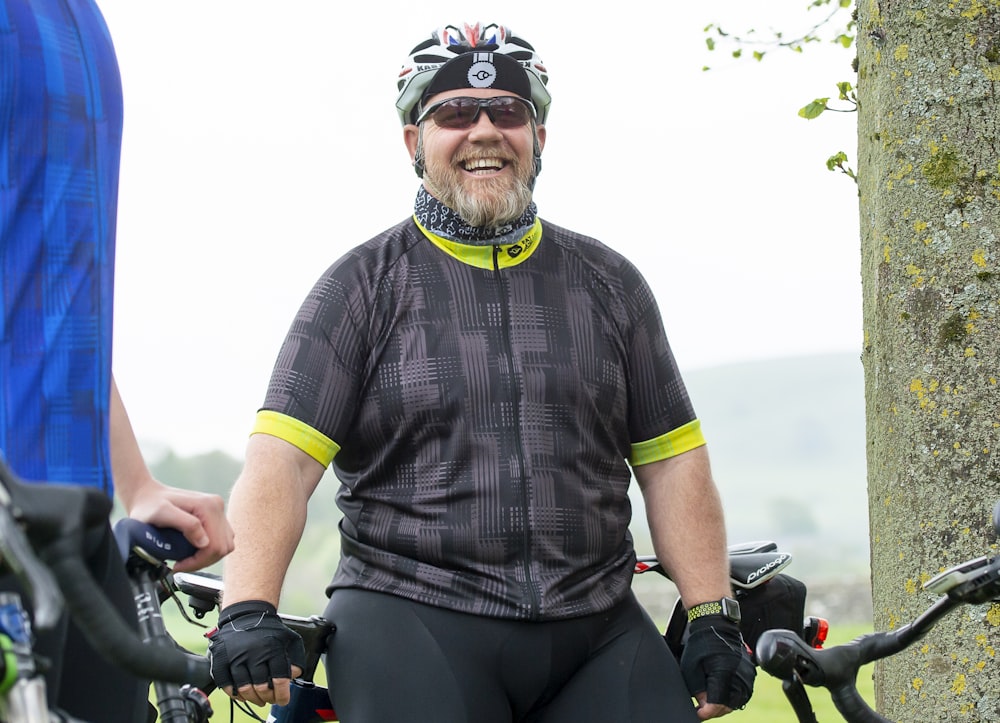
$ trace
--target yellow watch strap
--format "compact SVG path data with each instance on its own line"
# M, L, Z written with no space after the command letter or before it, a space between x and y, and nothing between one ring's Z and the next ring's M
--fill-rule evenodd
M696 605L687 611L688 621L691 622L698 618L714 614L722 614L723 609L720 601L713 601Z

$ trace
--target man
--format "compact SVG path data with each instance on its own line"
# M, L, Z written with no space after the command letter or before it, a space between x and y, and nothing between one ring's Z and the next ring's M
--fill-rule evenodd
M651 291L633 265L599 242L538 219L531 195L546 139L547 72L531 46L501 25L442 28L413 50L400 75L398 103L405 143L422 182L413 216L345 255L319 279L289 330L248 446L246 465L230 496L230 519L240 543L225 565L225 606L211 647L215 680L232 695L257 704L285 701L302 646L274 617L282 580L304 526L307 500L331 461L340 480L342 559L328 589L326 616L337 626L326 659L332 703L343 721L691 721L723 715L749 700L754 672L741 638L729 584L723 517L700 429L673 359ZM656 552L674 578L692 621L681 670L629 589L633 567L627 459L644 495Z
M177 569L195 569L215 562L232 549L233 541L221 497L164 486L152 477L142 457L111 372L112 312L115 230L122 119L121 84L113 45L101 14L92 0L0 0L0 285L0 454L19 477L30 481L88 485L117 496L128 514L152 523L179 529L200 549L194 556L177 564ZM134 679L100 658L74 625L64 620L57 629L40 637L37 648L54 664L46 676L50 704L82 720L142 722L148 714L148 682ZM92 574L125 617L135 622L135 606L109 525L86 542L85 556ZM0 584L14 586L9 575Z

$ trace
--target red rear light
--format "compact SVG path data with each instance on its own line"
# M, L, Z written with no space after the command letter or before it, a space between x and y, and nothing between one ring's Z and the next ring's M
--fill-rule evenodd
M821 649L826 641L829 630L829 624L827 620L819 617L811 616L806 618L803 628L803 639L807 644L816 649Z
M820 618L818 628L813 645L813 647L818 649L822 648L827 639L829 628L829 624L826 619Z

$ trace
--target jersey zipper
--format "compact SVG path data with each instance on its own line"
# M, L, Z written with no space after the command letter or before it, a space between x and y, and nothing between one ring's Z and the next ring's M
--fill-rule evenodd
M540 598L532 573L531 556L532 538L530 524L530 504L528 492L527 466L525 460L522 432L520 423L521 415L521 386L514 361L515 357L511 333L510 294L506 279L501 271L499 260L501 247L493 245L493 268L501 293L500 301L504 339L510 372L511 401L513 405L513 432L517 454L512 463L518 464L519 470L512 470L521 481L521 511L523 523L523 540L524 550L523 561L526 587L528 592L530 609L529 616L533 620L539 616Z

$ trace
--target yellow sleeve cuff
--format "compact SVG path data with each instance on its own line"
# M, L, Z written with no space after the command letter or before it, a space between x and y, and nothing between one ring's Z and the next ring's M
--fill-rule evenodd
M279 438L295 446L313 458L325 468L330 465L333 459L340 450L340 446L332 440L308 425L290 416L269 410L260 410L257 415L251 434L263 433Z
M696 419L661 436L648 440L632 444L629 459L630 465L635 466L650 463L673 457L706 444L699 420Z

